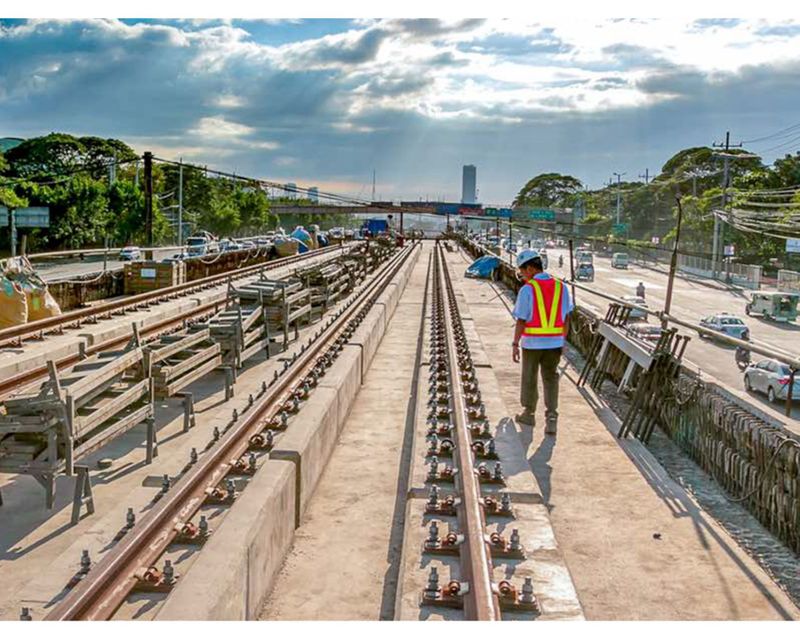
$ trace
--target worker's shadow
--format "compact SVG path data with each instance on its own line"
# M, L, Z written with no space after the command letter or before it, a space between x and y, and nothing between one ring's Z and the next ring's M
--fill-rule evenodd
M541 440L533 454L528 457L529 464L539 485L543 502L549 511L553 511L554 505L550 504L552 467L550 461L556 442L556 436L545 436L542 432L543 426L532 427L518 423L519 435L527 457L535 438L537 428L540 429L539 434Z

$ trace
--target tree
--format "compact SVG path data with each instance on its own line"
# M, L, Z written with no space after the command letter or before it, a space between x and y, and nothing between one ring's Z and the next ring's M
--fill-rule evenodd
M580 181L572 176L555 173L548 173L538 175L528 181L518 193L512 205L514 207L567 207L573 205L576 194L584 187Z
M79 138L65 133L52 133L46 136L29 139L8 151L7 157L10 167L10 175L26 178L68 175L85 168L94 178L103 178L107 173L106 165L113 161L129 161L137 157L134 151L126 144L116 139L105 139L91 136Z

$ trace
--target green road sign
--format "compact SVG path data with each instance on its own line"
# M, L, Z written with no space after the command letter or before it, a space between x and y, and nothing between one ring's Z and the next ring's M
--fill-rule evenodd
M484 209L484 215L489 216L497 216L497 208L488 207Z
M548 209L534 209L529 212L529 217L534 220L547 221L551 222L555 220L555 211Z
M629 228L629 223L616 223L612 226L614 234L624 234L628 232Z

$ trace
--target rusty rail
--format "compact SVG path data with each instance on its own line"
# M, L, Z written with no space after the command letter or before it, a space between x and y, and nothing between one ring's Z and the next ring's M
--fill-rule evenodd
M0 330L0 347L12 342L21 343L23 338L63 328L68 325L89 321L94 317L117 313L129 308L152 304L166 299L190 294L196 291L224 283L230 278L238 279L256 274L267 265L271 268L281 267L311 257L342 250L342 246L330 246L325 248L283 258L222 274L212 276L170 287L106 302L83 309L79 309L56 316Z
M468 619L483 621L500 621L500 607L498 598L493 588L491 574L491 553L485 538L486 524L481 506L482 496L474 470L475 462L472 450L470 433L466 423L467 410L463 394L458 365L460 359L456 334L463 340L463 329L451 279L444 261L441 247L437 245L434 271L436 294L441 295L443 281L446 303L442 305L443 323L446 336L450 383L452 397L454 430L458 468L458 482L461 498L460 513L464 529L465 540L460 549L461 565L470 587L465 598L465 613Z
M154 563L220 484L251 447L253 439L269 431L270 426L285 417L287 404L306 395L302 388L314 387L380 294L416 247L409 246L387 262L379 274L334 314L317 340L312 339L290 367L286 368L269 387L265 385L260 396L239 420L235 419L213 448L200 458L161 500L127 534L113 551L108 553L48 615L46 620L91 620L110 619L139 581L143 571L154 569Z
M200 305L140 329L140 337L145 338L153 338L170 329L182 326L185 321L201 318L209 313L215 312L224 301L215 301ZM35 381L47 375L48 369L46 364L4 379L0 383L0 401L6 398L12 391L21 386ZM86 355L90 356L101 351L111 350L127 343L132 336L132 332L91 346L86 349ZM81 353L75 353L59 359L55 362L57 370L74 365L82 359ZM243 269L246 273L237 274L236 272L210 277L218 279L217 284L224 282L229 278L237 279L252 276L254 266ZM292 256L287 258L276 260L266 264L266 268L273 269L297 262L300 256ZM152 296L166 290L162 290L146 294L140 294ZM258 268L265 268L265 265L258 265ZM318 252L311 255L320 255ZM108 314L107 310L102 315ZM171 297L177 295L173 293Z

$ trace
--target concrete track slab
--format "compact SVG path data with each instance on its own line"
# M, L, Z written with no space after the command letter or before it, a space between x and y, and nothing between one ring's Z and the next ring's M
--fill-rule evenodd
M430 245L426 244L379 346L342 431L339 441L321 478L272 593L261 614L261 620L363 620L392 619L394 583L401 544L394 532L401 521L406 486L397 478L401 471L400 459L407 428L406 417L412 380L427 264Z

